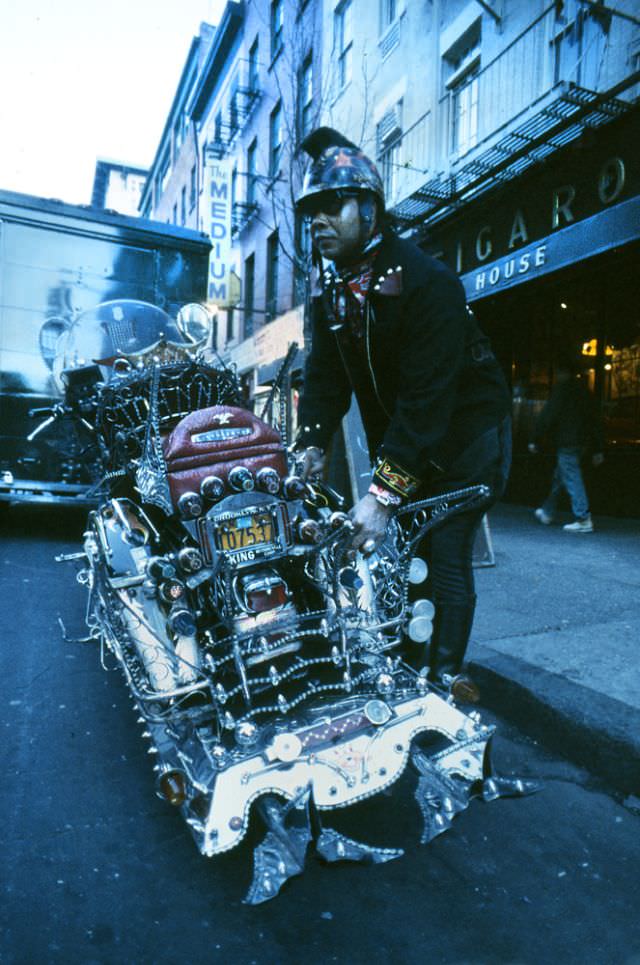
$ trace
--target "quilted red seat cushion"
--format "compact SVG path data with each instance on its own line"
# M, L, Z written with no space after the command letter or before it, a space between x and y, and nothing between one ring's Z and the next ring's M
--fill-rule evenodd
M283 479L287 471L286 455L279 433L248 410L220 405L196 411L184 417L164 439L163 446L171 493L175 504L183 492L192 491L199 492L201 481L209 475L219 476L226 484L229 471L237 465L245 466L255 474L263 467L273 467Z

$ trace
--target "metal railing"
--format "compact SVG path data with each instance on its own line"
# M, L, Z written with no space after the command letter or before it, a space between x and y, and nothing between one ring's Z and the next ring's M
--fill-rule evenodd
M395 215L407 224L416 223L475 191L481 191L497 177L511 177L574 139L587 127L596 127L626 112L640 95L640 74L631 54L640 43L640 19L617 13L604 20L602 11L583 0L574 7L574 20L560 18L553 3L482 68L472 68L458 84L452 83L439 101L433 117L422 117L424 141L416 160L407 164L410 129L403 137L401 161L407 165L407 178L395 184L390 205Z
M235 236L242 232L252 219L258 210L258 204L254 202L246 202L234 201L232 207L232 235Z
M391 206L414 191L424 182L425 176L428 172L426 160L431 152L433 117L431 112L427 111L396 140L378 155L377 163L384 179L388 205Z
M438 103L438 132L439 158L433 161L439 167L455 161L499 132L508 124L516 121L562 83L573 83L595 92L606 90L625 78L631 71L624 56L616 56L615 51L623 51L639 29L631 23L615 19L605 30L600 19L587 7L579 7L574 20L565 22L556 18L556 4L552 4L488 63L465 81L448 89ZM456 136L456 118L463 104L468 105L474 98L476 115L472 123L473 137L460 142ZM468 95L472 84L477 85L473 98ZM611 38L615 30L614 48Z
M218 120L211 123L213 134L207 145L207 153L216 159L221 159L229 152L237 137L245 127L262 95L262 90L259 84L259 77L250 77L249 61L241 57L238 61L238 73L229 72L216 96L216 108L210 112L211 119L217 115Z

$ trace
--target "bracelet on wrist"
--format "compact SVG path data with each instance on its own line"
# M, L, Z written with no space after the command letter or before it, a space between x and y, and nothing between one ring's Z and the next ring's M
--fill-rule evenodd
M378 503L386 507L396 507L401 505L403 499L398 495L394 494L375 483L371 483L368 490L376 499Z

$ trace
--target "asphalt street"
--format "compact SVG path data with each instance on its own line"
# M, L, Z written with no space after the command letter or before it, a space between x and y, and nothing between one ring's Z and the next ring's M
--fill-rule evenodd
M449 831L424 848L419 845L420 819L409 774L388 794L345 812L333 825L371 843L405 848L405 857L381 866L323 865L310 856L305 874L291 881L276 900L254 909L241 903L252 873L249 844L215 860L200 857L181 818L154 796L152 768L120 672L103 672L97 646L63 641L57 621L62 616L70 635L83 634L84 590L75 583L73 566L53 563L54 553L74 551L82 528L81 515L67 511L19 508L6 513L0 555L1 668L5 697L0 707L2 739L2 883L0 961L13 965L123 963L129 965L183 963L423 963L427 961L457 965L583 965L640 965L640 921L637 917L640 817L602 784L518 732L506 721L500 722L494 757L500 772L544 778L544 790L529 798L472 804Z

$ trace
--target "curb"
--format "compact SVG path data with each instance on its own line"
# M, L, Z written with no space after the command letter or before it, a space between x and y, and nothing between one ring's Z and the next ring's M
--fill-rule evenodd
M574 763L588 770L624 794L638 794L640 787L640 710L514 657L497 651L488 646L476 644L468 668L482 690L482 704L508 719L529 736L539 740Z

